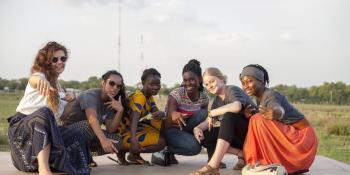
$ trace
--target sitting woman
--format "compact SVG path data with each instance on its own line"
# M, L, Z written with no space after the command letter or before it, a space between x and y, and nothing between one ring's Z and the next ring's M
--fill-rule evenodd
M121 122L122 118L128 116L128 102L126 98L125 87L122 75L115 70L110 70L102 75L101 88L95 88L84 91L71 103L67 105L64 116L62 120L65 126L72 128L79 128L84 134L89 143L91 151L94 155L102 155L108 153L117 153L118 143L116 142L120 139L120 135L117 131L118 127ZM91 167L97 166L96 162L91 159ZM106 125L106 130L101 128L102 123Z
M259 112L251 117L247 135L244 147L244 156L247 163L251 165L258 163L264 165L276 163L283 165L289 173L300 173L307 172L315 157L317 149L317 139L314 130L310 125L304 115L291 105L284 96L277 92L268 88L269 78L267 71L261 65L249 65L244 67L240 75L242 86L245 92L250 96L256 97L259 107Z
M12 160L15 167L19 170L28 172L39 171L39 175L48 175L52 174L51 170L60 171L70 174L89 174L90 172L88 165L89 157L89 153L86 141L79 130L74 128L67 128L58 126L55 119L61 117L67 99L64 95L63 90L58 83L58 77L64 70L68 55L65 47L55 42L49 42L39 51L34 61L24 95L19 104L16 110L17 112L13 117L9 118L9 125L8 134Z
M208 152L214 152L208 164L200 169L192 173L194 175L219 174L219 169L220 163L227 152L238 156L238 162L233 169L238 170L242 169L244 165L243 152L242 150L248 127L249 119L246 117L244 112L246 108L250 106L255 107L254 103L250 99L239 87L231 85L226 85L226 76L224 76L218 68L208 68L204 73L203 78L205 86L210 93L215 94L215 97L211 109L208 113L207 121L203 122L194 128L194 133L198 142L202 142L203 146L207 148Z
M122 149L118 155L118 157L120 164L126 165L130 162L134 164L149 164L149 162L144 160L140 155L140 153L151 153L156 152L162 150L165 146L165 140L160 136L160 132L163 120L165 117L165 113L159 110L154 100L153 96L159 93L160 87L160 80L161 76L159 72L153 68L143 70L143 74L141 78L142 84L143 86L141 90L137 90L130 96L129 100L129 105L131 109L130 117L131 121L127 119L122 122L119 128L122 134ZM127 158L129 162L125 161L125 154L127 151L131 151ZM149 114L151 114L151 119L149 120L145 117Z
M166 128L168 128L164 130L164 136L168 145L169 152L177 154L189 156L198 154L201 150L201 146L196 140L193 134L193 128L206 119L209 100L207 93L204 91L202 75L202 71L200 66L200 62L196 60L190 60L184 67L182 73L183 82L181 87L174 89L169 95L167 104L166 108L167 114ZM171 159L171 163L176 164L177 162L175 158L172 153Z

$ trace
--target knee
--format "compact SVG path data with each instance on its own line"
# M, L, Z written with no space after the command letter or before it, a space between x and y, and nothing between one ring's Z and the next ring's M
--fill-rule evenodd
M194 116L198 122L202 122L203 121L207 118L208 112L206 109L202 109L200 110L195 113L194 112Z
M187 144L184 144L184 149L186 153L187 156L190 156L199 154L201 150L201 145L196 141L198 140L192 139L194 140L189 140L185 142Z
M160 137L158 141L158 146L159 144L160 149L162 149L166 146L166 142L164 138L162 137Z
M266 119L260 114L257 114L253 115L250 119L250 121L249 121L251 125L258 125L258 126L266 121Z

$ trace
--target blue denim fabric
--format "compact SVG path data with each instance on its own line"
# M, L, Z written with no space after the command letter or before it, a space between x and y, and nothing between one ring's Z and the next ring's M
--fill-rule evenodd
M201 150L201 146L195 138L193 134L193 128L195 127L206 119L207 115L207 111L206 109L202 109L195 113L191 117L186 120L186 126L183 127L183 130L181 130L177 127L172 127L164 130L163 134L166 141L167 142L169 151L175 154L189 156L195 155L199 154Z

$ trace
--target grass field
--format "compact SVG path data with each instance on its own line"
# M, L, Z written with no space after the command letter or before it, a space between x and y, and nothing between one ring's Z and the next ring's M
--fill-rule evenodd
M319 141L318 152L319 155L323 155L346 163L350 164L350 106L321 105L301 104L294 105L302 112L305 114L314 127L317 133ZM7 136L7 130L8 126L7 123L6 118L14 114L16 106L17 106L23 93L0 93L0 151L8 151ZM160 109L164 109L166 99L167 98L163 96L162 98L156 98L157 103Z

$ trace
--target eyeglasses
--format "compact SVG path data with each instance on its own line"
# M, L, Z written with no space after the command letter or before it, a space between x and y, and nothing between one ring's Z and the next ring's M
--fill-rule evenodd
M119 89L121 89L123 86L123 84L119 84L114 81L113 81L109 79L108 80L108 84L113 87L114 86L115 86Z
M65 56L61 56L63 57L53 57L52 59L52 63L57 63L59 59L60 60L63 62L63 63L67 61L67 57Z

